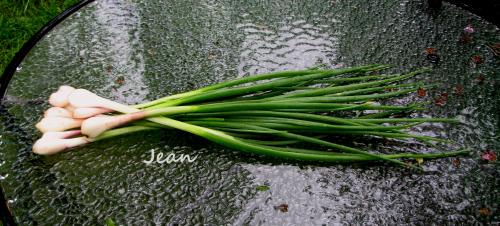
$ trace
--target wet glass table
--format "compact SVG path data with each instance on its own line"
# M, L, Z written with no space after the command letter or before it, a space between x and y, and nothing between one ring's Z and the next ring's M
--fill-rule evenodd
M487 150L500 151L499 127L500 98L499 53L500 32L497 27L466 11L445 3L440 11L428 10L424 2L411 0L343 1L322 0L300 1L150 1L128 0L124 1L96 1L83 7L46 34L21 63L10 82L2 102L0 114L0 179L12 216L21 225L102 225L108 218L120 225L312 225L355 224L408 224L413 225L499 223L498 209L500 189L498 164L483 161L480 154ZM33 128L47 105L46 98L62 84L88 89L108 98L124 103L132 104L246 75L286 69L301 69L320 64L334 68L371 63L393 64L395 72L428 65L433 68L433 72L416 79L439 85L423 99L433 103L438 96L449 95L445 103L431 104L424 114L440 117L459 117L461 125L423 124L412 132L448 138L472 150L471 156L424 162L425 173L416 174L394 167L381 164L367 165L319 165L282 161L236 152L188 134L176 131L162 131L136 134L96 143L54 156L37 156L31 152L31 144L41 135ZM194 163L145 164L151 150L167 153L198 155ZM398 149L419 152L432 152L409 141L402 144L382 143L364 147L383 150ZM417 100L415 94L397 100L402 103ZM439 58L429 58L425 50L435 51ZM474 31L465 35L464 28L470 24Z

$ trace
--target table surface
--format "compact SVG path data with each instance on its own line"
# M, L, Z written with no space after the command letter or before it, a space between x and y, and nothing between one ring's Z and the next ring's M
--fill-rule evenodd
M497 165L482 162L479 155L486 150L500 150L499 127L500 86L499 61L489 46L500 42L499 29L476 16L446 3L440 11L429 11L421 1L322 1L261 1L257 2L217 0L211 1L97 1L86 6L68 18L47 34L32 50L19 67L8 88L3 109L0 113L0 175L9 205L18 222L22 224L59 225L75 224L90 225L102 224L109 218L121 225L181 224L236 225L331 225L336 223L407 224L500 222L498 212L499 172ZM59 86L65 84L88 89L119 102L132 104L251 74L288 69L300 69L320 64L334 68L371 63L388 63L396 66L391 71L398 72L425 66L433 67L433 71L415 79L439 85L422 100L411 94L394 102L407 103L411 101L431 101L445 91L450 96L444 106L431 105L424 113L414 116L458 117L463 123L459 125L423 124L412 132L452 139L461 147L471 148L472 156L424 162L425 174L411 174L398 168L380 164L368 165L315 165L275 160L236 152L182 132L162 131L138 134L100 142L54 156L45 157L31 154L31 145L40 135L33 127L48 106L45 100ZM147 165L142 161L149 159L149 151L199 156L194 163L158 164ZM409 140L405 143L383 142L359 145L384 152L392 149L419 152L436 151ZM434 48L440 57L439 65L426 60L425 48ZM463 37L463 30L470 23L475 31L468 40ZM463 86L463 94L453 93L457 86ZM473 62L473 56L480 56L483 62ZM279 209L286 204L287 213ZM270 189L256 189L264 185Z

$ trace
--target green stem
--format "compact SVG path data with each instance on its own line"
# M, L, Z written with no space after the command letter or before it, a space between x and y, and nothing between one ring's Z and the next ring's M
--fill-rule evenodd
M211 85L195 90L183 93L173 95L161 98L150 102L140 104L133 106L136 108L144 108L158 104L170 100L188 97L200 94L205 92L234 86L243 84L257 81L270 79L284 77L291 77L304 75L322 72L324 70L309 69L307 70L295 70L275 72L268 73L255 75L250 76L231 80Z
M136 126L129 126L115 129L109 130L104 132L98 136L94 138L94 141L96 141L110 138L136 132L143 131L159 129L158 127L142 126L138 125Z
M360 76L356 77L338 78L328 79L318 80L314 82L313 83L313 84L330 83L334 83L353 82L366 81L384 78L389 78L398 76L402 76L399 74L391 74L389 75L376 75Z
M338 110L354 109L359 110L403 110L412 109L412 107L402 106L389 106L379 105L363 104L359 105L355 104L325 103L293 103L288 101L286 102L269 102L265 103L261 102L250 102L245 104L241 103L223 103L187 106L177 106L154 109L150 109L145 111L148 117L157 116L161 115L165 116L190 113L199 113L220 112L246 110L269 110L300 109L323 109L331 111Z
M289 102L302 103L308 103L312 102L317 103L340 103L351 102L362 101L373 100L391 97L397 96L408 93L418 90L418 88L412 88L410 89L405 89L397 91L377 94L364 95L348 96L331 96L309 97L296 97L283 99L269 100L270 102L277 103Z
M227 127L232 128L246 128L256 130L275 132L277 132L272 134L278 136L287 138L299 140L321 145L337 149L345 152L359 154L369 156L394 163L399 164L397 165L407 166L407 164L397 160L385 158L383 156L379 156L375 154L364 151L350 147L345 146L318 139L287 132L275 130L263 127L250 125L241 123L223 122L209 122L197 121L195 122L189 122L196 125L211 126Z
M402 80L407 79L416 75L422 73L429 71L430 70L426 68L425 68L403 75L392 78L386 79L370 82L360 83L342 86L337 86L324 88L319 90L311 90L281 95L276 97L269 98L266 100L275 99L273 100L280 99L296 97L303 97L320 96L324 95L337 93L342 92L364 88Z
M267 90L271 90L275 87L284 86L291 84L295 84L304 81L342 74L365 70L370 70L368 69L374 68L374 65L369 65L367 66L363 66L344 69L326 70L319 73L311 74L307 74L300 76L279 79L267 82L268 83L261 83L250 86L220 89L206 92L195 95L189 96L183 98L166 101L162 103L149 107L149 109L154 109L171 106L175 106L188 103L204 101L222 98L226 97L230 97L251 94L260 91Z
M391 89L409 87L416 86L420 84L422 86L420 82L416 83L411 83L396 85L391 85L380 87L373 87L355 90L347 91L333 94L325 95L328 96L347 96L363 94L371 93L388 89Z
M319 161L338 162L372 161L380 160L381 156L385 158L393 159L404 158L411 158L415 159L418 158L429 159L450 157L469 154L470 150L464 150L442 153L427 153L423 154L413 153L385 154L387 155L368 156L363 154L345 154L321 151L315 151L302 149L290 148L269 147L266 145L279 145L289 143L293 143L297 142L292 140L282 141L277 141L273 144L272 142L258 144L260 141L248 140L242 140L242 142L247 141L251 146L260 147L259 149L268 149L280 152L275 154L287 154L287 152L296 152L300 155L286 155L292 157L301 157L301 154L310 154L314 153L314 157L322 159ZM158 129L144 126L130 126L111 130L104 133L100 136L94 139L94 141L102 140L112 138L118 136L132 133L142 131ZM332 156L329 158L324 158L324 155ZM251 145L252 142L257 143L256 145ZM304 160L306 159L298 158L298 160ZM166 127L170 128L172 127L168 126Z
M356 118L354 119L350 119L354 122L358 122L379 123L389 123L410 122L438 122L455 123L459 123L459 120L455 118L384 118L366 119L362 119Z
M327 122L348 125L360 125L359 123L353 122L349 119L345 119L331 116L319 115L304 113L285 112L267 111L260 111L256 110L254 111L236 111L208 113L195 113L180 115L182 117L192 118L201 117L220 117L229 116L227 117L236 116L267 116L282 117L311 120L322 122Z
M278 122L282 124L287 124L304 127L308 129L317 130L327 130L350 131L382 131L404 129L409 128L414 125L392 126L382 126L378 125L372 126L346 125L335 125L319 122L315 122L299 119L295 119L276 117L252 117L244 116L241 117L226 118L218 121L235 122L245 123L264 122L269 122L271 123ZM207 120L200 119L200 121L205 121Z

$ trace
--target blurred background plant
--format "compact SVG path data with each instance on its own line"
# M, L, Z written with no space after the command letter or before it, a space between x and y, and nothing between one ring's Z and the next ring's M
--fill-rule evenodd
M3 73L7 65L17 52L28 39L48 22L57 15L74 4L75 4L80 0L0 0L0 73Z

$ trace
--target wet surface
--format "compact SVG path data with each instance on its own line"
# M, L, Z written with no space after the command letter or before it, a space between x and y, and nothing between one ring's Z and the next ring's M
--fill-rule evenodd
M459 224L499 223L498 207L500 190L498 163L489 163L480 159L485 150L500 151L499 122L500 92L499 59L494 50L500 39L498 28L459 8L445 3L439 12L429 11L424 4L412 1L315 1L262 2L258 3L219 1L123 1L96 1L69 18L48 34L30 53L21 65L10 84L0 115L0 178L13 213L20 224L60 225L77 224L90 225L103 224L108 217L120 225L180 224L237 225L331 225L337 223L368 224ZM384 165L311 165L275 160L234 152L182 132L164 131L137 134L97 143L55 156L41 157L31 153L31 145L39 135L34 126L48 104L43 100L61 84L90 89L103 96L128 104L136 103L246 75L284 69L299 69L321 64L333 68L377 62L398 65L391 71L403 71L425 66L434 67L433 72L414 79L438 84L436 89L426 91L424 97L410 95L394 102L431 101L430 108L418 116L459 117L464 124L452 126L435 123L418 126L413 133L449 138L473 151L472 156L423 162L426 173L412 174L400 169ZM400 143L376 141L369 143L357 141L360 147L385 152L395 149L416 152L436 151L413 142ZM147 165L141 161L147 160L151 149L165 153L188 154L199 158L193 163L157 164ZM474 33L463 33L469 23L473 27Z

